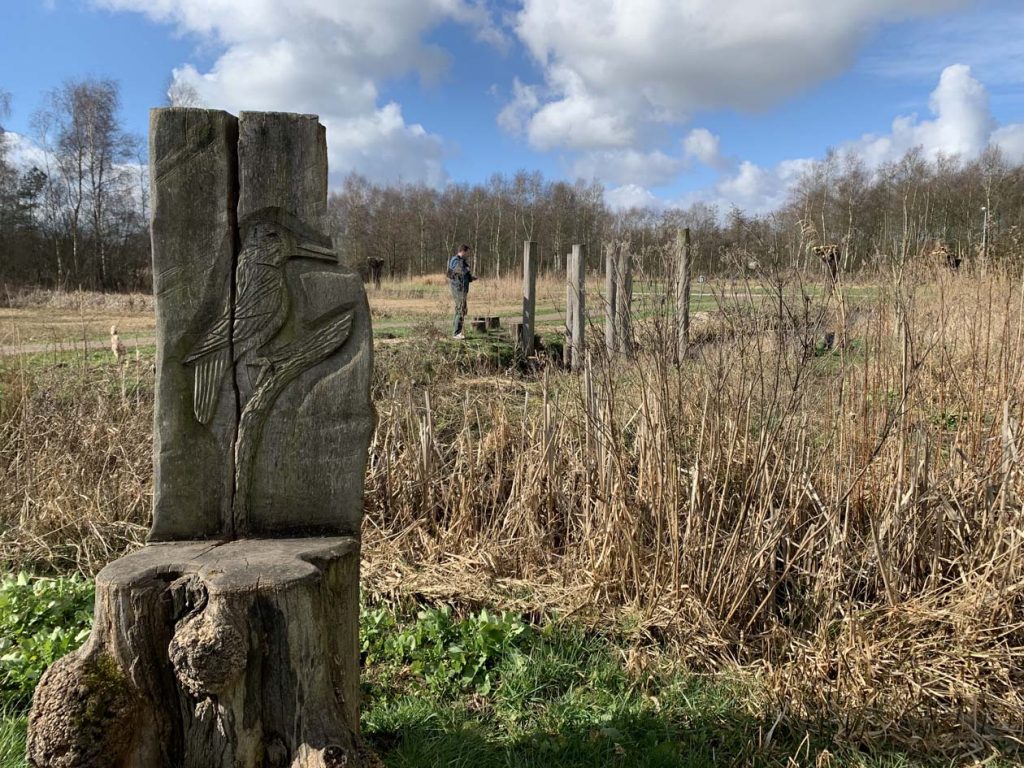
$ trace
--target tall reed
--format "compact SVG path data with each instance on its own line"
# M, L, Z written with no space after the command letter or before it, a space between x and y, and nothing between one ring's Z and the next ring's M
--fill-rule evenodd
M667 286L638 277L635 359L607 356L598 327L591 329L587 365L579 376L551 368L536 374L506 375L483 361L419 339L381 349L374 389L379 417L367 472L365 541L370 574L377 558L468 577L475 583L509 580L562 590L561 608L606 622L628 612L650 640L671 644L682 661L696 669L746 668L764 679L767 707L780 721L873 749L889 745L959 756L1011 749L1024 738L1024 525L1020 427L1024 368L1024 295L1018 274L959 275L926 266L893 272L870 284L844 286L843 303L798 275L777 273L703 286L714 307L694 319L690 357L673 366L674 337ZM12 365L0 375L0 553L8 562L96 567L142 539L150 490L151 370L142 363L135 368L59 369Z

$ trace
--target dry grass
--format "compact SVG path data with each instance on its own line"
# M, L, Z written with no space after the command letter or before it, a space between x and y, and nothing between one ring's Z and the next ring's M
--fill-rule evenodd
M380 419L367 476L367 588L570 612L598 623L630 621L645 640L670 645L683 663L701 669L742 668L764 680L775 716L872 750L892 746L965 761L1012 750L1024 737L1024 525L1020 427L1024 367L1024 299L1018 275L958 276L938 273L891 275L881 289L849 304L846 348L825 351L818 340L835 325L836 308L820 296L805 302L797 285L717 288L718 306L706 319L690 359L678 370L669 364L663 305L655 291L638 304L638 361L606 360L594 327L590 363L580 377L558 370L508 379L482 369L460 379L442 348L419 342L380 349L375 392ZM17 563L94 569L142 539L150 493L151 372L144 363L132 368L45 368L12 365L0 376L0 556Z
M79 360L42 366L20 357L0 368L0 559L19 567L75 568L92 573L109 561L138 546L145 536L151 504L152 388L153 370L150 362L129 359L122 365L113 364L109 351L101 357L110 364L87 364Z

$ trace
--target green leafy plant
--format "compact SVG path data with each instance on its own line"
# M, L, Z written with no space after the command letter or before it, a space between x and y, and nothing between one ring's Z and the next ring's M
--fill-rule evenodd
M91 624L94 589L91 582L78 575L65 578L39 578L22 573L0 579L0 700L14 706L25 706L44 670L55 661L81 645L88 635Z
M366 664L402 665L434 691L441 693L472 691L485 696L492 691L496 681L495 669L500 661L512 654L522 653L529 640L528 628L521 618L511 613L496 614L485 609L460 619L455 617L449 606L419 610L413 622L403 622L386 606L363 610L361 625L361 648Z

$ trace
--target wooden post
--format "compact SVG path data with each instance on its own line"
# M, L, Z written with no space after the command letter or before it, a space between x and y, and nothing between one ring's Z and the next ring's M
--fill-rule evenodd
M566 255L566 300L563 355L563 364L567 367L571 366L572 356L572 331L574 324L573 316L575 309L574 303L573 276L575 272L572 253Z
M617 351L616 336L616 311L617 305L616 296L617 282L616 278L617 256L617 246L613 244L608 244L605 249L605 269L606 273L605 290L605 337L606 349L609 357L613 356Z
M565 340L563 348L563 363L567 366L571 365L571 341L572 329L574 324L573 317L575 306L574 302L575 296L573 289L573 277L575 270L573 263L573 254L569 252L566 256L566 295L564 333Z
M616 310L615 314L616 334L616 351L631 357L633 353L633 341L631 323L632 282L632 258L628 247L620 247L617 254L616 277Z
M691 237L689 228L684 228L678 233L677 244L677 279L676 283L677 335L676 363L680 365L685 358L689 345L690 309L691 275Z
M568 259L567 278L566 342L563 359L574 371L580 370L583 364L585 351L585 324L586 320L585 301L585 276L586 272L585 245L574 244Z
M534 354L535 315L536 299L537 256L536 252L537 244L533 241L524 241L523 262L523 320L519 337L519 345L527 356Z

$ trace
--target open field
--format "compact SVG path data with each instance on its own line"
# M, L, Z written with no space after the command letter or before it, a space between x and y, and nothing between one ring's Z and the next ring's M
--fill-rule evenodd
M583 632L547 661L500 668L498 688L417 697L417 686L430 687L428 668L404 658L393 672L370 673L365 726L389 765L412 765L431 749L454 764L675 765L711 740L716 756L688 764L849 765L1016 764L1024 736L1024 576L1020 419L1024 369L1024 300L1018 275L907 271L847 293L845 345L829 349L821 337L840 330L836 303L789 275L784 284L712 284L691 354L679 369L669 363L670 324L658 287L638 287L636 360L605 357L599 325L591 329L591 364L579 375L541 361L518 365L506 343L482 336L463 344L436 338L448 325L442 281L393 284L370 296L377 324L408 323L404 344L378 345L374 389L379 421L368 468L363 591L369 610L396 605L453 605L462 617L484 608L509 611L538 633ZM152 357L146 349L121 367L101 353L86 358L15 354L0 361L0 558L15 570L90 573L140 543L147 527L151 488ZM495 284L481 304L515 308L518 286ZM555 283L538 293L555 319L563 300ZM578 650L609 636L608 657Z
M82 353L86 350L108 350L110 327L117 326L121 340L129 347L152 345L155 335L154 298L143 294L104 294L89 292L32 291L8 296L0 306L0 356L27 353ZM435 327L441 333L450 326L451 300L445 280L438 275L400 281L386 281L381 289L367 288L377 337L405 337L412 331ZM499 315L505 328L522 314L522 287L519 279L487 279L476 282L470 291L470 315ZM537 326L540 333L561 331L564 326L565 281L557 277L541 277L537 289ZM741 293L763 293L763 287L716 281L695 285L692 306L694 314L714 311L723 298ZM651 314L651 302L665 290L663 284L638 281L635 288L636 316L645 318ZM604 309L599 300L593 300L587 310L591 325L600 326ZM603 291L603 278L594 274L588 280L588 295L599 298ZM872 290L871 286L851 289L853 297ZM820 293L819 286L804 286L812 294Z

